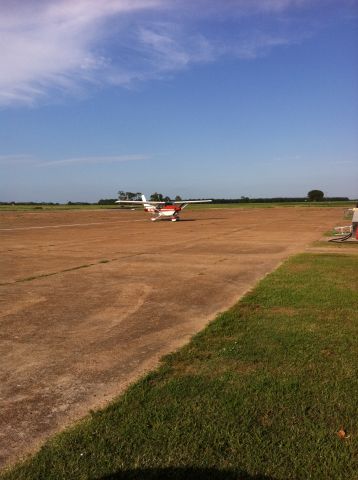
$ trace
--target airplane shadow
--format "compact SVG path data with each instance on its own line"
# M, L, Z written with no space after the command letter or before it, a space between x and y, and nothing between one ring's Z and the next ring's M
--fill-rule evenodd
M180 218L180 222L178 223L185 222L190 222L201 221L218 220L225 220L221 217L209 217L211 218L197 219L199 218L192 219L188 218L182 219L184 218Z
M274 478L262 475L250 475L243 471L223 470L219 470L215 468L186 468L172 467L170 468L146 469L139 469L118 471L107 476L95 479L98 480L179 480L275 480Z

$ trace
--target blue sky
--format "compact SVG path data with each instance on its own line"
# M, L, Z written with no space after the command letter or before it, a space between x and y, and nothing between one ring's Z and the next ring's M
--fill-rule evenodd
M208 0L107 0L3 1L0 9L0 201L96 201L100 198L115 197L118 190L139 191L149 194L155 191L186 197L230 197L305 196L310 189L319 188L328 196L358 196L358 2L354 0L230 0L223 2Z

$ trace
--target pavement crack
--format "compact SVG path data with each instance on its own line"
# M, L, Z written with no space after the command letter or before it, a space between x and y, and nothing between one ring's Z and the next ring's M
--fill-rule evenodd
M0 283L0 287L5 286L14 285L19 283L28 282L35 280L57 275L70 272L81 269L88 268L95 266L104 264L111 263L125 259L144 255L147 253L138 253L134 254L123 256L119 258L106 259L102 259L95 262L72 267L61 270L58 271L35 275L23 278L17 279L13 281Z

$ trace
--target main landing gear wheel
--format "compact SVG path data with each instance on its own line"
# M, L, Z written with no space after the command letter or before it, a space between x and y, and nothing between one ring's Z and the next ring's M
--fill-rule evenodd
M174 222L178 221L181 219L178 217L174 217L174 219L173 217L171 221Z

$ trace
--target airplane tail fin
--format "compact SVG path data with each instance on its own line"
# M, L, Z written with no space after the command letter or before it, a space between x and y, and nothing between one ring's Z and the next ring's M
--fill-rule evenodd
M147 211L152 211L156 209L152 205L148 203L144 203L144 210ZM147 200L144 194L142 194L141 197L143 202L147 202Z

